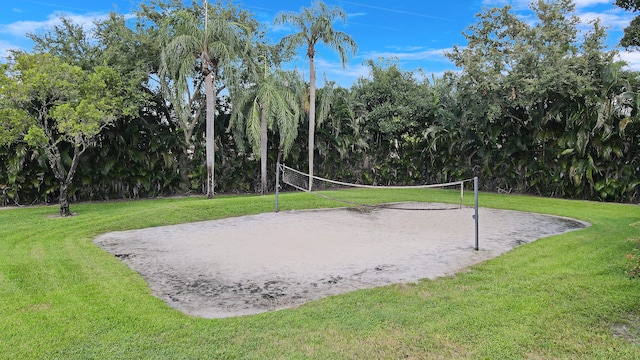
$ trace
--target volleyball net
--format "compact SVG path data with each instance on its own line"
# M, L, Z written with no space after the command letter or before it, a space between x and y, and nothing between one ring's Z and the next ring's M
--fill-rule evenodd
M333 180L311 175L279 163L277 178L279 188L289 187L329 199L345 203L353 206L390 208L410 210L434 210L457 209L474 206L474 179L469 179L438 184L431 184L411 186L387 186L356 184ZM379 197L371 194L375 192L385 193ZM381 203L374 202L379 198L386 199Z
M445 183L408 186L386 186L357 184L338 181L310 175L282 164L278 163L276 177L276 212L279 212L279 191L288 187L327 199L340 202L350 207L365 208L381 208L403 210L453 210L467 208L474 208L475 234L476 250L478 250L478 177Z

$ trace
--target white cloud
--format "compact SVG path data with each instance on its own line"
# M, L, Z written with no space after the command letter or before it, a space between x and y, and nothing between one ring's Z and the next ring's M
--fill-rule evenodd
M605 4L610 4L614 1L612 0L573 0L577 8L592 7L590 6Z
M351 13L347 14L347 18L351 18L356 17L365 16L368 14L365 12L360 12L358 13Z
M422 46L403 46L405 47L399 46L388 46L389 49L406 52L413 52L424 49L426 47Z
M428 14L415 12L392 8L393 4L391 4L387 7L383 7L370 5L365 3L354 2L343 0L341 0L341 4L342 3L358 7L364 7L370 9L378 10L387 12L391 12L406 15L420 17L433 19L437 19L449 21L453 21L453 18L434 16Z
M339 83L342 82L337 80L337 78L344 79L352 79L354 80L360 77L368 76L369 72L369 67L362 64L358 64L350 63L347 67L343 68L340 62L327 61L322 59L316 61L317 67L317 72L320 78L326 73L328 80L335 80Z
M295 33L296 29L291 26L292 25L286 24L274 24L274 23L270 21L268 22L263 22L263 23L271 33Z
M328 81L334 81L341 86L347 88L356 82L357 79L369 76L369 67L354 60L349 63L344 69L339 61L329 60L318 57L315 62L316 66L317 82L317 86L323 86L325 76ZM298 72L307 82L309 79L309 64L307 59L301 57L283 65L284 70L292 70Z
M482 3L483 5L488 7L499 6L503 6L510 5L518 9L522 9L529 8L529 6L534 0L483 0ZM603 5L610 4L615 0L575 0L573 1L577 8L582 8L591 7L597 5Z
M483 0L482 5L486 7L502 7L510 4L513 8L520 9L528 9L531 2L530 0Z
M23 38L29 33L35 33L60 24L60 17L63 16L68 18L75 24L81 25L86 30L90 30L93 26L94 21L106 18L109 15L99 13L79 15L70 13L58 12L48 16L47 20L39 21L19 21L8 24L0 24L0 33L7 34L19 38Z
M583 24L588 24L594 21L599 18L603 26L610 29L615 30L621 30L628 26L632 19L633 19L633 15L629 13L618 11L606 11L604 12L586 12L577 14Z
M640 52L638 51L621 51L618 55L618 59L625 61L627 64L626 69L636 71L640 71Z
M430 49L418 51L411 51L411 48L402 51L378 52L371 52L364 54L364 58L375 59L382 58L403 60L408 61L418 61L422 60L437 61L448 61L445 56L444 53L452 50L452 48L436 49Z
M6 41L2 40L0 40L0 63L2 63L4 59L6 59L9 54L9 50L15 49L19 49L20 47L16 45Z

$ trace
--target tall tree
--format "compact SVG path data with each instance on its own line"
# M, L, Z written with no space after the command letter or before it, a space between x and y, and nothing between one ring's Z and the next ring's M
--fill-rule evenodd
M214 172L215 148L214 126L216 101L221 88L216 88L216 84L224 71L232 71L234 61L238 60L242 52L246 49L248 34L251 30L239 20L247 14L240 14L237 9L224 6L219 2L211 6L205 1L205 8L197 6L194 1L192 8L178 11L170 15L164 22L162 61L162 69L173 81L172 86L176 87L178 93L188 93L193 85L191 81L200 77L204 83L206 110L206 156L207 176L205 188L208 198L213 198L215 185Z
M245 89L234 97L234 111L232 119L234 127L243 128L249 140L250 145L261 161L261 194L267 194L267 154L268 130L279 133L279 149L286 157L297 135L297 129L300 117L300 105L294 91L289 87L298 81L296 73L277 71L267 73L264 78L254 85Z
M469 164L492 180L484 181L493 190L512 190L570 197L593 198L595 191L600 191L603 200L615 198L627 191L620 183L613 184L611 173L614 158L625 158L626 140L620 130L635 120L634 87L614 61L614 52L604 51L606 33L598 21L585 33L581 31L572 0L539 1L533 2L531 7L539 21L531 25L513 14L509 7L489 9L478 15L478 22L465 33L469 44L463 49L456 47L448 56L462 70L458 75L455 84L464 118L471 118L470 125L475 127L476 136L469 139L475 150ZM597 190L608 183L606 191Z
M242 136L246 135L253 152L260 160L260 192L264 195L268 192L267 179L267 163L268 131L278 132L280 136L279 149L286 157L298 133L298 125L300 121L302 111L300 102L295 92L296 86L300 86L303 82L296 72L286 72L277 68L281 57L277 49L259 40L252 48L244 62L244 72L242 81L236 81L234 86L229 86L233 102L233 108L230 126L236 129L237 135L237 142L241 145ZM276 70L271 69L276 66Z
M89 33L84 29L82 25L74 23L71 19L63 16L59 18L60 24L55 25L41 33L30 33L26 35L34 42L33 51L39 53L48 53L59 58L65 63L78 66L84 70L90 70L95 66L98 61L98 48L92 42Z
M90 71L86 71L75 65L68 64L56 57L48 54L28 54L24 53L16 56L9 64L6 72L1 73L0 103L0 133L6 133L0 137L5 144L11 141L24 141L30 145L43 150L49 162L51 169L60 185L60 216L68 216L72 214L69 207L68 191L78 166L80 157L94 142L97 135L121 116L130 115L136 111L127 100L124 82L113 69L105 66L96 67Z
M424 123L428 121L428 114L431 109L425 87L417 81L415 73L401 70L398 65L392 61L383 61L379 63L369 60L371 78L361 78L352 88L355 98L365 107L366 113L363 119L362 132L368 136L369 152L365 162L371 176L368 183L387 184L405 184L408 179L397 175L406 171L411 173L418 179L424 172L423 168L424 164L415 160L411 150ZM390 168L402 168L403 171L390 170Z
M624 30L624 35L620 42L621 45L626 48L636 48L640 47L640 16L637 15L631 22ZM616 0L615 5L625 10L630 11L636 13L640 11L640 0Z
M335 30L332 23L337 19L346 22L346 14L341 7L330 7L321 1L316 1L308 8L302 6L299 13L285 12L278 15L274 22L278 24L289 24L296 28L299 32L288 35L281 39L280 43L284 48L291 49L297 48L302 46L306 47L306 56L309 60L309 72L310 76L309 95L309 191L312 187L314 160L314 149L316 118L316 72L315 65L316 45L321 42L330 48L338 52L343 66L346 67L348 55L357 53L357 45L354 39L344 32Z
M124 51L144 59L152 60L145 67L151 74L150 80L155 82L146 88L152 95L153 105L148 108L153 109L152 113L156 114L162 124L166 124L172 131L181 150L175 154L178 165L181 192L188 193L195 188L203 188L192 182L191 176L194 174L192 162L203 145L200 140L201 120L205 105L203 88L205 79L201 76L196 76L190 81L192 86L174 86L176 80L171 77L175 75L162 66L163 39L167 38L166 34L168 18L180 11L187 11L188 7L181 1L175 0L168 2L161 0L153 0L148 3L142 3L137 13L137 20L134 34L135 44L135 51Z
M67 65L75 65L89 72L94 71L96 67L105 65L117 72L124 83L122 89L127 95L127 102L133 104L143 112L150 113L158 108L148 101L155 85L149 85L150 71L159 60L159 56L152 56L148 50L150 41L141 34L128 26L124 16L111 13L108 18L96 22L94 27L88 30L69 19L61 18L59 24L40 32L27 35L34 41L34 52L52 54ZM151 163L150 159L158 157L170 160L178 151L164 152L147 144L143 145L145 134L169 128L171 124L164 118L149 116L144 119L134 116L120 118L110 128L103 131L95 138L95 145L88 149L80 159L74 181L69 191L74 199L112 198L114 192L122 196L136 196L138 189L144 187L156 189L161 187L147 185L156 179L172 177L175 172L168 169L143 172ZM28 156L23 160L15 162L20 167L13 167L11 171L21 169L20 178L29 179L30 173L39 174L35 180L14 182L14 189L19 187L22 194L13 191L12 200L17 201L50 201L53 195L57 196L59 186L52 171L48 169L46 156L42 150L28 146L24 143L14 143L9 147L18 151L10 151L11 159L7 159L7 164L28 149ZM170 143L156 135L151 141L162 141L162 145ZM29 185L39 193L34 197L28 190ZM149 162L141 166L141 158ZM114 143L126 137L118 146ZM168 180L157 183L168 184ZM130 163L132 167L124 170ZM146 194L140 190L141 197ZM117 154L123 155L119 160ZM13 52L17 56L21 52ZM63 149L63 155L68 149Z

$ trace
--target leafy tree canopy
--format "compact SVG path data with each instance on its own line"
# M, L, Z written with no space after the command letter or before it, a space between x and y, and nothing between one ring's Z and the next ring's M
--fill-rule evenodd
M621 40L620 43L623 47L628 48L635 48L640 46L640 16L636 16L631 22L624 30L624 36ZM640 0L616 0L615 5L619 7L628 11L636 12L640 11Z
M18 54L7 66L0 80L0 125L0 138L5 143L16 141L24 141L34 147L44 151L49 161L51 168L61 185L60 197L61 215L66 216L70 215L66 191L74 176L80 155L90 146L103 128L110 125L120 116L131 116L137 112L137 108L129 103L123 90L124 82L115 70L105 66L98 66L92 71L85 71L81 67L66 63L54 55L37 53L31 54ZM64 160L67 156L71 159L70 165ZM69 154L64 157L63 152L68 150Z

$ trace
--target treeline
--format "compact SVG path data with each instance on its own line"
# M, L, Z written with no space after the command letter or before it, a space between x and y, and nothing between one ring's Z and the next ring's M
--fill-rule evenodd
M421 70L407 71L390 58L369 60L370 75L345 89L327 81L317 90L314 174L333 179L364 184L403 185L444 182L479 176L483 190L593 200L637 202L640 180L640 127L638 119L640 79L637 72L626 71L605 46L606 34L599 22L592 23L588 30L582 30L570 0L534 3L537 20L532 24L516 17L509 7L488 9L477 16L477 22L466 30L467 46L454 48L447 56L462 70L437 78L425 76ZM25 74L19 56L47 54L88 72L104 65L119 75L119 89L126 92L126 107L135 106L135 111L116 112L95 135L80 143L69 140L56 143L62 165L69 169L79 148L83 151L67 191L72 201L130 198L206 193L205 76L196 60L180 75L163 58L170 43L165 32L178 32L177 21L188 13L201 20L205 11L196 4L186 8L180 1L154 2L141 6L135 24L127 23L122 15L115 14L99 23L91 36L67 20L47 33L31 35L36 45L32 54L15 53L4 68L5 82ZM247 11L218 3L211 6L210 13L238 26L252 47L217 63L215 85L215 190L219 193L253 193L273 190L275 161L279 156L290 166L306 171L308 161L309 86L296 73L280 71L279 64L293 54L294 49L268 44L263 30ZM7 101L0 101L4 134L0 136L0 205L55 202L60 194L60 179L52 169L49 151L27 127L16 126L16 122L28 122L29 108L17 114ZM265 99L251 94L260 107L252 109L246 95L268 81L282 94L289 94L284 115L266 111ZM266 188L261 181L260 149L265 144L268 168ZM266 143L260 144L260 126L250 112L265 120ZM65 127L53 128L52 137L69 131ZM56 111L52 119L61 122L65 113ZM34 108L34 98L24 103ZM113 97L125 96L115 90Z

